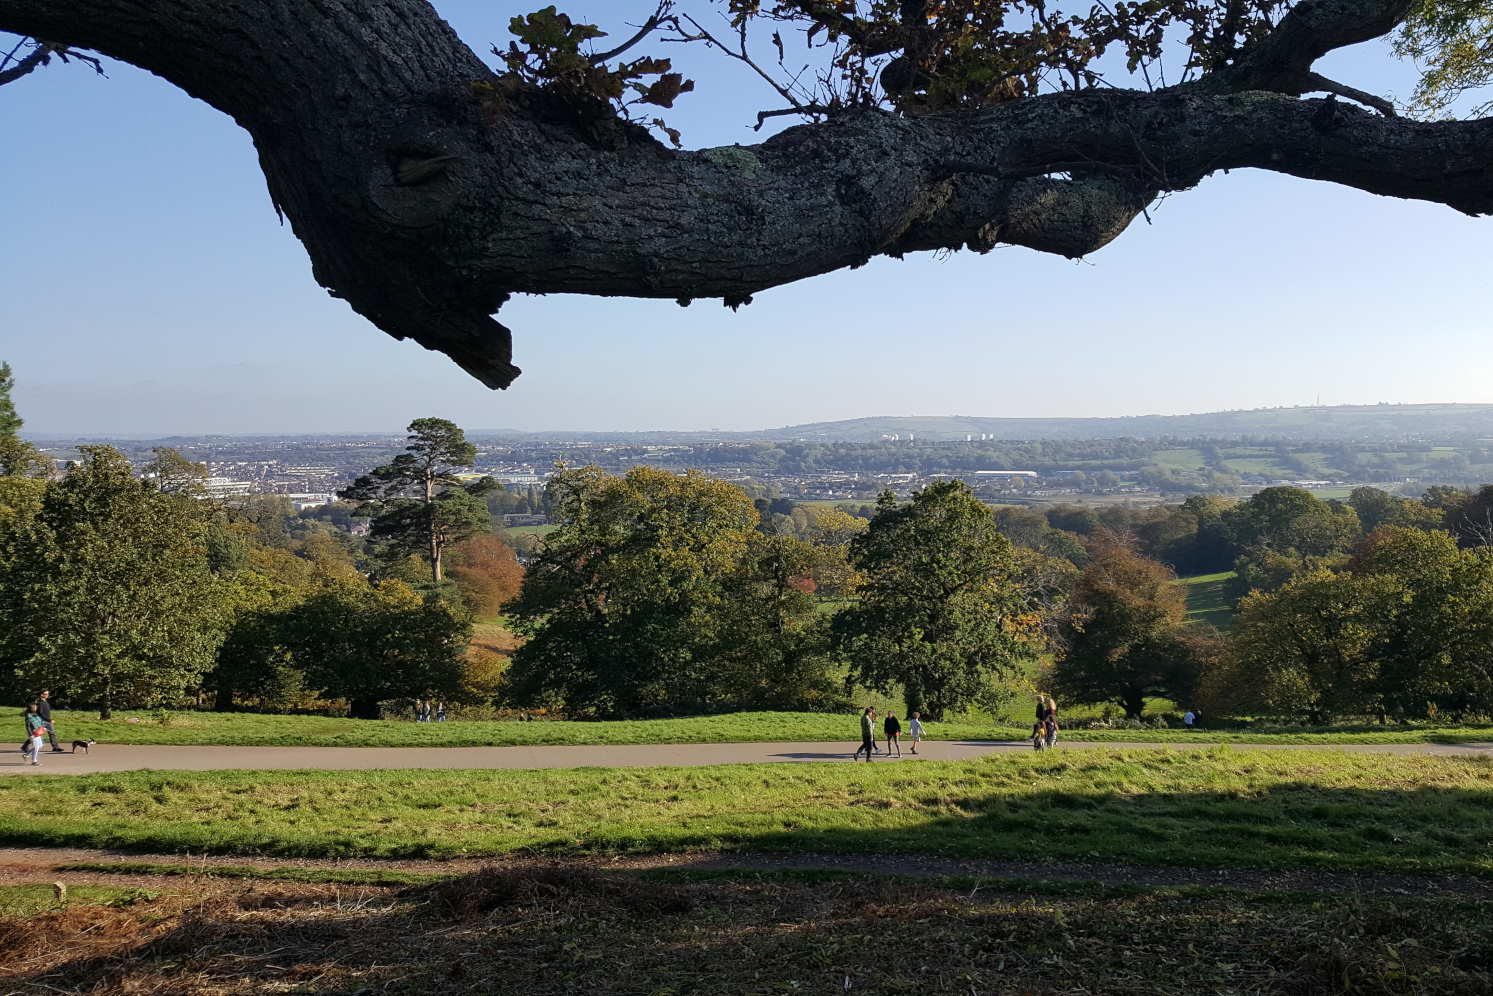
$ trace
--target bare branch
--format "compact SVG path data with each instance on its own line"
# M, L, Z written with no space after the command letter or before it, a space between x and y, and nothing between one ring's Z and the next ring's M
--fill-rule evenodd
M1384 98L1341 84L1312 72L1307 74L1305 81L1307 85L1302 92L1325 92L1346 98L1376 109L1388 117L1396 117L1397 113L1392 102Z
M664 23L673 6L673 0L660 0L659 6L635 35L621 45L607 52L590 56L592 66L599 66L631 49Z
M55 55L65 63L71 58L92 65L98 75L104 75L100 59L71 51L67 45L26 38L22 38L20 42L0 60L0 85L4 85L24 77L38 68L49 64L52 55ZM17 52L28 43L34 44L35 48L7 70L6 65L14 59Z
M34 50L17 61L16 65L8 69L0 69L0 85L5 85L23 77L38 68L47 64L51 53L49 48L43 44L38 44ZM6 61L11 60L20 45L10 53L6 55ZM26 44L24 39L21 44Z

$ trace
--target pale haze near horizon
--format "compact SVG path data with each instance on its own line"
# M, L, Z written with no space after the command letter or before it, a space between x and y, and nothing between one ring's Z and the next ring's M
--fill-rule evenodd
M143 71L109 61L107 80L80 66L54 65L0 90L0 175L8 234L0 245L0 358L15 367L19 410L36 435L389 432L424 414L448 417L471 429L754 429L873 415L1082 416L1169 414L1314 403L1493 402L1493 321L1488 310L1493 219L1470 219L1442 206L1380 198L1345 188L1254 171L1215 176L1164 201L1110 245L1079 263L1022 249L889 259L763 292L736 314L711 300L683 308L672 302L563 296L514 298L497 317L515 332L515 362L526 371L507 392L490 392L441 355L390 338L315 285L304 249L274 215L249 137L224 115ZM700 86L665 115L692 147L760 141L747 125L773 96L715 54L667 47ZM1374 41L1318 65L1352 86L1405 96L1415 74ZM434 4L478 54L508 41L507 18L543 4L440 0ZM621 33L653 3L589 1L558 6Z

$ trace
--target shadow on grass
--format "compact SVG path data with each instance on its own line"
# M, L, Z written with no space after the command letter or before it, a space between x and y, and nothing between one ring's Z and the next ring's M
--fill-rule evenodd
M844 808L872 814L935 804L958 811L889 828L872 818L849 818L832 827L802 811L783 811L779 828L735 828L729 816L712 817L713 833L686 833L661 827L643 835L594 833L586 838L585 850L670 851L712 847L749 852L862 854L1033 861L1111 862L1205 868L1304 869L1421 875L1456 874L1493 879L1493 793L1462 789L1372 790L1284 782L1261 795L1198 792L1131 795L1045 791L1021 795L974 795L961 799L867 798Z
M864 784L849 798L817 800L807 793L777 807L753 807L739 797L703 796L685 813L632 812L603 806L557 819L535 812L500 824L486 820L455 794L410 801L401 818L349 808L337 821L290 818L275 827L260 819L151 819L146 811L91 816L85 811L0 819L0 845L86 847L169 854L183 851L299 857L453 858L509 853L659 853L698 850L896 855L1225 868L1336 870L1416 875L1453 873L1493 879L1493 791L1466 788L1364 789L1285 781L1249 793L1221 791L1123 793L1108 791L970 791L890 781Z

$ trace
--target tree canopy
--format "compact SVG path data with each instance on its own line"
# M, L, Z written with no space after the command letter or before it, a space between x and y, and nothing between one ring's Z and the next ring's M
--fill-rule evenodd
M1447 205L1472 215L1493 212L1493 120L1418 121L1489 78L1488 0L1192 0L1071 6L1015 0L664 0L637 33L608 49L602 30L550 7L516 19L496 69L477 57L424 0L350 0L332 5L291 0L159 0L144 8L127 0L0 0L0 28L36 41L0 79L23 77L50 59L90 50L144 67L230 115L253 136L273 200L308 250L316 280L387 333L442 351L492 388L516 378L510 331L491 317L514 293L574 293L746 304L757 291L891 254L1016 245L1077 258L1108 244L1162 194L1190 189L1215 172L1251 167ZM801 122L757 145L684 150L661 114L695 87L661 57L664 41L703 45L756 71L770 100L758 120L782 115ZM1313 68L1329 52L1396 32L1401 52L1428 67L1408 110Z
M1108 535L1100 537L1084 570L1071 592L1067 616L1061 629L1061 649L1053 672L1057 691L1069 699L1086 702L1113 701L1122 705L1128 717L1139 718L1148 696L1163 696L1185 704L1199 683L1205 638L1185 629L1185 590L1174 583L1176 576L1159 563L1142 556L1126 544Z
M521 594L506 610L529 640L512 657L508 694L525 706L561 706L576 714L624 716L662 713L670 710L780 707L821 708L840 703L828 672L827 631L809 592L813 559L804 543L755 531L759 515L742 489L695 472L678 475L643 467L619 477L588 467L560 472L548 483L553 517L559 524L527 569Z
M0 566L0 618L5 619L4 656L34 686L45 685L82 701L97 702L104 719L115 705L138 705L174 699L212 668L224 626L223 589L209 570L205 551L200 544L206 522L202 504L132 476L130 463L109 446L84 446L83 459L59 482L49 483L34 513L16 526L8 562Z
M502 487L487 476L466 482L456 472L473 464L477 451L458 426L446 419L422 418L410 422L407 452L397 455L392 462L358 478L352 486L339 492L341 499L362 503L359 512L372 517L370 536L388 541L394 550L405 554L418 551L428 555L434 582L443 581L443 554L447 548L491 529L486 495Z
M930 484L901 507L889 491L883 495L868 529L851 541L851 562L863 575L857 603L836 615L832 626L841 650L849 658L854 676L865 686L885 692L900 684L909 710L917 710L937 720L948 710L978 701L991 684L1009 677L1041 650L1040 614L1034 610L1022 585L1022 573L1009 540L997 531L991 513L961 481Z

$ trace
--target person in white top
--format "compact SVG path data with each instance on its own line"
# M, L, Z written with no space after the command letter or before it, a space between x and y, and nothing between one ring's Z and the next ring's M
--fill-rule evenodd
M912 741L911 754L918 754L917 745L923 735L923 728L919 718L921 713L914 711L911 715L908 727L908 734Z

